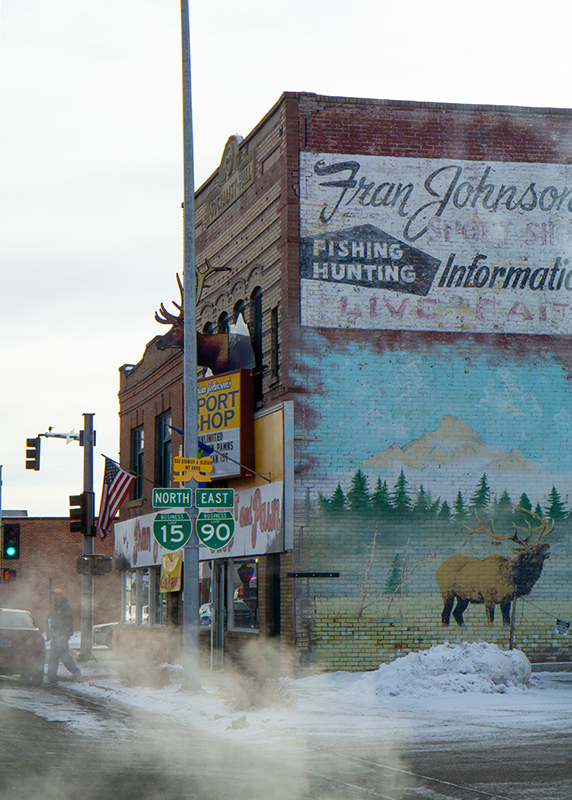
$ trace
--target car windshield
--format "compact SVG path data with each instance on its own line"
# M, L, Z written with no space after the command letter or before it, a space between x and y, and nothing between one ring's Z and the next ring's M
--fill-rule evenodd
M21 611L0 609L0 628L4 629L13 628L35 628L31 615L25 611Z

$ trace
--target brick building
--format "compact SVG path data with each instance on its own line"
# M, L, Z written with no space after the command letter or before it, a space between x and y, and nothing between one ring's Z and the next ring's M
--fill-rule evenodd
M16 581L0 582L0 607L24 609L30 611L37 625L44 630L50 611L50 594L53 589L62 588L66 594L73 612L76 631L80 628L81 577L76 571L76 558L81 555L82 543L80 534L71 533L69 529L69 518L53 517L31 517L4 512L2 518L2 536L7 527L18 526L20 535L20 557L15 560L1 559L1 567L16 570ZM118 574L109 574L94 578L94 623L117 621L120 592ZM109 537L94 548L100 554L113 556L113 542Z
M569 591L572 549L570 425L572 292L572 112L564 110L491 107L324 97L286 92L248 136L228 139L219 168L196 192L196 266L227 269L207 275L197 308L199 332L223 332L242 315L249 325L254 349L254 475L218 477L240 495L235 522L255 501L267 508L267 485L280 501L280 533L241 551L203 552L202 600L225 609L227 630L214 637L220 657L253 636L276 635L294 651L297 664L333 669L363 669L444 640L484 639L508 647L509 628L499 620L501 599L505 622L515 596L514 639L532 659L569 658L569 645L554 622L572 617ZM158 350L154 339L139 364L120 368L121 459L143 472L118 530L126 545L124 609L133 608L143 628L161 627L169 614L158 588L158 553L152 554L150 486L169 484L168 459L179 452L182 421L182 360L177 350ZM241 623L238 602L247 604L256 622ZM456 619L466 626L446 627L454 598ZM492 554L510 559L477 562ZM487 570L487 591L478 571ZM543 564L547 543L552 557Z

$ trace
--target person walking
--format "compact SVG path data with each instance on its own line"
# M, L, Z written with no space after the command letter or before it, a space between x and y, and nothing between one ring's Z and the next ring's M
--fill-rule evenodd
M48 687L58 686L57 673L60 659L68 671L77 679L81 678L81 673L69 651L69 639L73 633L73 614L62 589L57 589L52 592L53 608L49 627L50 649L48 664Z

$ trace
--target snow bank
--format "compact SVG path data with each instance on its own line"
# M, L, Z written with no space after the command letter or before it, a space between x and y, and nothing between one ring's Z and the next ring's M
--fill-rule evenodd
M450 692L504 693L511 687L523 688L529 685L531 669L528 659L520 650L504 651L493 644L479 643L443 644L399 658L387 665L383 664L374 672L355 675L340 672L296 681L301 687L337 689L345 694L357 695L366 693L380 695L423 695Z

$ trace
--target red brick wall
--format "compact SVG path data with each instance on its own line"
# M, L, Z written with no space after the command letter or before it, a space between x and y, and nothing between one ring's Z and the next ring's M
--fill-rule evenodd
M401 157L458 158L473 160L570 163L572 159L572 111L565 109L534 109L514 107L460 105L321 97L316 95L300 94L300 150L320 152L343 152Z
M56 588L62 588L69 600L74 614L74 628L79 631L80 621L81 577L76 570L76 558L81 555L82 535L69 532L69 518L25 517L9 520L20 524L20 560L1 560L1 567L9 567L17 571L17 580L7 583L0 583L0 607L22 608L31 612L37 625L44 629L49 611L50 591ZM117 621L120 607L120 593L119 572L115 572L94 578L94 623L100 622ZM94 540L94 549L96 553L113 556L113 537L107 537L104 541ZM8 520L3 519L3 528Z

